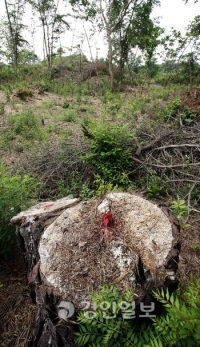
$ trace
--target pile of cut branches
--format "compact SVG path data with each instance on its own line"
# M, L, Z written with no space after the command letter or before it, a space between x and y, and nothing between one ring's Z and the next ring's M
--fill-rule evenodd
M200 212L196 207L200 204L200 128L197 124L192 127L178 127L166 125L159 126L151 130L138 132L139 143L143 143L139 146L132 149L132 159L136 166L136 171L140 176L156 174L157 176L162 178L162 184L165 188L167 193L171 196L181 196L185 199L187 199L188 207L195 212Z
M70 194L77 195L80 193L83 184L89 184L93 179L93 175L91 167L82 160L82 159L87 151L87 147L83 141L77 139L77 141L66 142L62 143L56 142L44 144L39 150L34 149L26 155L24 159L19 164L26 172L37 177L40 180L41 184L40 200L44 200L59 197Z
M136 135L136 139L132 140L126 145L131 151L131 162L129 176L131 187L131 181L135 184L137 190L141 190L147 194L152 199L162 199L172 200L178 197L185 200L191 212L200 212L200 127L196 124L191 127L182 126L182 127L166 124L156 125L154 128L140 129ZM41 181L42 185L40 197L41 200L72 194L75 196L79 196L83 185L87 185L88 189L93 189L95 178L98 173L95 167L83 159L90 152L90 141L95 141L93 131L84 128L83 135L87 137L87 141L80 137L69 143L50 143L42 148L38 151L33 151L27 155L23 163L20 163L27 173L36 175ZM162 194L154 194L156 189ZM151 189L151 195L148 194ZM153 188L149 186L153 184Z

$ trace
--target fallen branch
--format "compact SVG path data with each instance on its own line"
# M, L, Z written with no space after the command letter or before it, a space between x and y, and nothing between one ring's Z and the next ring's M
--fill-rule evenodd
M148 144L143 146L139 146L139 147L136 152L137 157L138 156L140 155L142 151L152 148L155 144L163 138L172 134L175 131L172 131L166 134L161 134L161 135L157 137L149 143Z
M154 150L156 150L170 148L186 147L194 147L200 149L200 146L195 144L177 144L173 145L167 145L160 147L155 148Z
M185 164L184 162L184 164L168 165L169 166L165 165L160 165L147 162L143 161L140 160L132 156L131 158L135 161L143 165L147 165L159 168L167 168L171 169L172 168L183 167L187 167L200 165L200 162L194 163L188 164L190 163Z

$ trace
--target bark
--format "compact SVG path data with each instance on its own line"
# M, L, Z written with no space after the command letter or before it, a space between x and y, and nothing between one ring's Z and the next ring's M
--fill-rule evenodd
M179 232L180 228L178 220L172 215L164 204L157 205L147 200L134 192L130 193L115 192L107 194L101 199L82 201L75 199L65 198L52 202L41 203L27 210L12 218L11 222L16 226L28 267L28 277L32 295L38 306L38 313L34 335L31 346L38 347L75 347L76 313L81 307L81 302L89 300L89 293L93 290L97 290L101 283L114 284L121 292L136 285L136 306L142 301L147 305L152 299L151 291L157 287L176 287L177 283L176 273L178 266L178 259L181 243ZM70 316L62 317L64 306L73 303L74 310Z

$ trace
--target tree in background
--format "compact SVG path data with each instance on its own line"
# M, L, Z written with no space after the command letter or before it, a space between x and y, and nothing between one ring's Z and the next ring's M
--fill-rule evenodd
M128 55L131 47L139 46L143 43L142 49L145 48L149 58L150 59L155 48L158 43L157 38L160 34L160 30L158 26L156 27L150 17L152 11L155 5L159 5L160 1L156 0L101 0L98 3L94 1L91 2L75 0L71 0L71 4L74 5L79 6L79 11L82 10L82 14L81 18L85 19L92 18L97 24L100 31L105 30L108 46L108 57L110 78L111 90L114 86L114 67L113 63L115 59L119 65L119 81L122 82L124 73L124 67L128 60ZM141 41L141 35L143 35L143 41ZM148 36L148 40L144 37ZM152 34L155 36L151 38Z
M155 5L159 5L159 1L148 1L144 2L140 2L140 4L136 6L130 15L128 21L126 21L126 28L124 25L120 25L116 30L114 34L115 36L115 56L117 56L119 61L120 73L120 83L123 79L125 63L128 65L129 58L132 49L137 48L145 54L146 62L149 71L151 70L152 60L154 54L157 46L160 44L160 36L164 31L164 29L160 28L158 21L150 19L150 16Z
M23 50L20 50L18 59L18 63L21 64L34 64L38 62L39 62L39 58L34 52L34 51L26 49L21 49Z
M193 77L198 75L199 67L200 41L200 16L196 16L193 21L190 22L186 30L185 36L180 33L182 32L175 30L177 29L172 28L170 35L166 35L162 40L163 51L160 54L164 64L163 63L164 71L168 73L170 78L175 78L174 82L178 81L181 82L187 82L191 90L193 82Z
M23 28L24 30L26 26L22 23L22 21L25 11L25 6L26 0L10 0L8 3L8 0L4 0L6 11L7 21L7 25L9 32L9 36L7 36L7 49L10 50L11 54L11 59L15 74L17 74L17 70L19 53L20 47L24 47L23 46L27 41L23 39L22 34Z
M66 15L62 15L58 13L58 9L60 0L27 0L32 6L35 11L39 14L39 19L42 25L43 35L44 59L47 59L48 63L48 67L51 68L53 61L55 44L59 39L61 34L65 32L69 28L69 24L65 20Z

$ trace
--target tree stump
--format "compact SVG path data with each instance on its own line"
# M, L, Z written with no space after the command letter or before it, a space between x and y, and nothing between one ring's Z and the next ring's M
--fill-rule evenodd
M73 332L76 325L74 314L83 307L83 302L91 301L89 293L103 284L114 284L122 293L136 286L136 305L140 302L148 302L153 288L165 286L170 287L177 283L178 255L181 247L179 222L169 211L165 205L158 205L134 193L112 192L101 198L84 201L77 199L64 198L53 202L41 203L27 210L12 218L11 222L16 225L28 267L29 275L29 281L33 295L38 305L38 314L36 328L32 346L42 347L49 346L61 346L70 347L75 345Z

